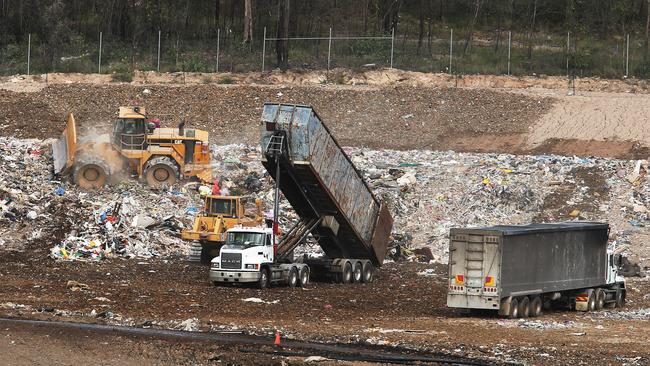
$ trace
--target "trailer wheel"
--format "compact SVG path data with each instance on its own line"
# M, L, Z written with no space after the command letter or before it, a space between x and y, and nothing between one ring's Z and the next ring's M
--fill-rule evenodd
M356 262L355 267L354 265L354 270L353 275L354 273L353 280L356 283L361 283L363 278L363 270L361 262Z
M595 290L596 294L595 305L595 310L600 310L604 308L605 302L605 297L606 295L604 290L600 288L599 288Z
M372 263L368 261L364 264L363 269L363 277L362 279L364 283L370 283L373 281L374 277L374 267Z
M509 319L515 319L519 317L519 302L517 298L513 298L510 303L510 306L508 316Z
M530 313L530 301L528 297L524 295L519 302L519 317L521 318L525 318L529 317Z
M347 284L351 283L352 281L352 267L350 263L351 262L345 262L345 263L342 275L342 283Z
M258 286L260 289L264 289L269 287L270 283L269 276L269 270L266 268L262 268L260 271L260 277L258 281Z
M623 307L625 304L625 290L619 288L619 289L616 290L616 297L615 306L618 308Z
M596 309L596 291L594 290L592 290L589 295L587 306L587 311L595 311Z
M297 286L298 284L299 279L298 278L298 272L295 266L290 269L288 281L289 287L293 288Z
M300 276L299 278L300 284L299 282L300 287L305 287L308 285L309 281L309 268L307 267L303 267L300 272Z
M539 296L535 296L532 301L530 305L530 316L532 317L536 317L541 315L542 313L542 306L543 306L541 297Z

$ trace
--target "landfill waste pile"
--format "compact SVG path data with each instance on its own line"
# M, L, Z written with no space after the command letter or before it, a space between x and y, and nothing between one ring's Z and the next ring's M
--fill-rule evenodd
M403 151L345 148L377 196L387 201L395 219L391 254L395 260L406 259L446 263L449 228L456 226L475 226L569 220L606 220L612 225L611 240L640 271L650 268L650 250L643 246L650 232L646 227L649 218L650 190L647 180L648 162L600 158L461 153L423 150ZM193 217L202 207L201 195L211 192L211 187L193 183L178 185L162 191L154 191L133 179L95 191L83 191L70 183L57 180L51 173L51 157L48 141L0 138L0 149L3 161L0 171L0 247L20 249L38 242L49 242L50 255L58 259L77 260L97 260L107 256L144 257L186 254L190 245L180 239L179 230L191 224ZM259 147L235 144L211 146L213 176L222 193L263 199L266 215L272 215L273 182L261 164ZM285 232L298 220L287 201L281 202L280 227ZM297 254L321 255L318 245L305 245Z

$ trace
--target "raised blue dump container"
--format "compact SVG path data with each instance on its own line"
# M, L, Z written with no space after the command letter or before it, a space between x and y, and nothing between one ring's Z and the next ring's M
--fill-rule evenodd
M287 160L281 166L280 189L301 217L313 215L314 209L320 217L333 217L336 224L328 226L329 231L322 225L317 228L319 243L329 258L350 258L369 259L377 266L383 262L393 222L392 218L386 206L376 198L358 171L314 110L310 106L269 103L265 103L263 111L262 122L261 145L263 153L268 149L271 137L281 131L285 138ZM271 175L275 178L276 164L263 156L263 163Z

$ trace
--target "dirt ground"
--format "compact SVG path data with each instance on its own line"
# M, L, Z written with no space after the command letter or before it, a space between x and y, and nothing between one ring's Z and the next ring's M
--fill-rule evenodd
M315 283L304 289L278 287L263 291L248 287L215 287L207 281L207 266L185 262L182 258L144 261L111 259L100 263L72 263L56 262L44 256L46 248L36 249L34 253L6 252L0 259L0 316L5 316L175 328L183 328L182 321L194 319L199 330L243 330L248 333L271 336L278 330L287 338L339 343L398 346L450 355L540 364L617 364L627 358L650 363L650 355L645 344L650 340L647 320L616 319L609 313L584 313L554 311L530 322L500 319L488 314L465 316L446 307L446 266L411 263L390 263L380 270L375 283L349 286L327 283ZM650 290L650 284L645 279L631 279L628 310L650 308L650 301L644 297ZM163 363L170 360L170 353L149 352L146 356ZM205 351L197 353L202 363L210 363ZM88 286L75 290L68 281L76 281ZM262 303L243 300L258 297ZM150 347L166 347L155 342ZM29 338L23 331L17 337ZM428 270L429 276L418 274ZM92 343L102 342L93 338Z
M146 106L151 113L160 115L165 124L175 126L183 115L188 126L209 130L214 143L257 142L259 130L259 116L263 102L272 101L313 105L344 145L400 149L427 149L528 154L552 153L568 155L637 158L648 155L650 135L645 81L624 80L579 79L574 90L563 79L555 77L524 78L493 76L467 76L457 79L442 74L426 74L389 70L378 70L359 73L338 70L331 74L290 72L282 73L227 75L230 85L220 84L222 74L175 74L137 73L133 83L110 83L110 75L49 74L45 77L16 77L0 79L0 135L43 138L55 136L62 130L66 113L74 112L84 131L108 131L119 106L137 103ZM334 79L340 83L326 83Z

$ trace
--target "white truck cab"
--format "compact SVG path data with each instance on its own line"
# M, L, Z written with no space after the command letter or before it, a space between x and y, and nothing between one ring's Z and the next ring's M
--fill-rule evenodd
M274 236L271 228L261 227L246 227L238 226L226 231L226 241L220 250L220 254L211 261L209 277L214 284L225 283L257 283L260 288L268 287L271 283L286 282L292 287L306 285L309 280L309 267L302 263L275 263L275 247L273 241Z

